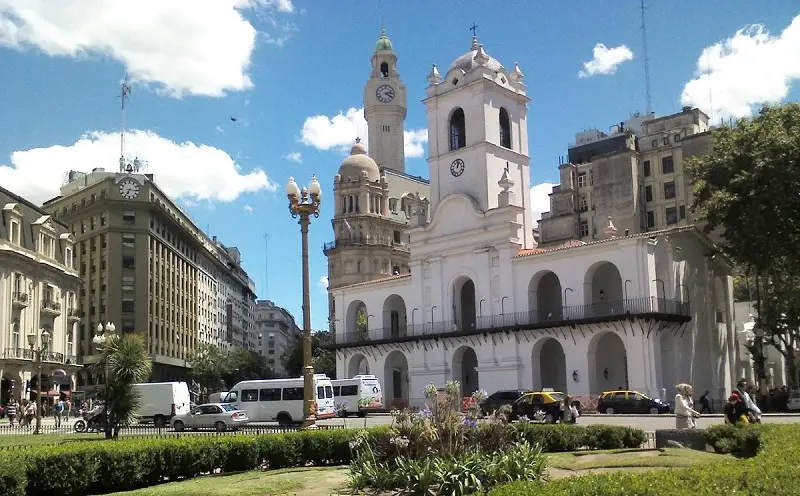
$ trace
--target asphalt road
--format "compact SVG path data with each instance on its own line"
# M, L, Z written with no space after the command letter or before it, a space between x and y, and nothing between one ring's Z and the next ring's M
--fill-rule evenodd
M675 428L675 415L587 415L579 418L578 423L584 425L600 424L611 425L621 425L635 427L651 432L660 429L666 429ZM800 423L800 414L780 414L770 415L763 415L762 423ZM372 415L366 418L366 427L391 424L393 418L388 415ZM712 425L724 423L722 415L709 415L698 419L698 428L705 428ZM363 427L365 419L351 417L346 420L347 427ZM321 424L338 425L344 424L345 420L341 419L333 419L318 422Z
M669 429L675 427L675 415L587 415L579 418L578 423L582 425L602 424L611 425L622 425L636 427L651 432L660 429ZM319 421L319 425L343 425L350 428L368 427L384 425L391 425L392 417L387 414L377 414L368 416L364 419L353 417L346 419L332 419ZM60 428L56 429L52 418L42 418L43 434L67 434L72 433L75 419L71 419L68 423L64 422ZM800 414L767 414L762 417L762 423L800 423ZM698 419L698 427L703 428L723 423L722 415L709 415ZM24 434L31 431L20 427L9 428L5 419L0 422L0 435ZM124 430L122 434L126 436L137 435L152 435L158 431L151 427L138 430ZM277 427L275 423L255 423L250 425L250 429ZM168 433L173 431L168 428L160 432Z

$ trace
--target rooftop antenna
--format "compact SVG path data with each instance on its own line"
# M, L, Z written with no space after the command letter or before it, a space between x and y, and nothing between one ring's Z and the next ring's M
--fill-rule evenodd
M264 299L267 299L269 294L268 287L269 260L268 257L268 234L266 231L264 235L265 247L265 268L264 285L264 289L263 294L265 295Z
M709 122L713 122L714 118L714 112L712 96L712 88L711 79L712 71L710 65L710 52L706 53L707 68L708 66L707 77L708 86L709 106Z
M127 70L124 79L121 85L121 123L120 146L120 172L125 172L125 163L124 152L126 128L125 109L125 104L132 90L129 80Z
M644 0L640 0L641 18L641 28L643 44L644 66L644 71L646 91L646 113L649 115L652 111L651 83L650 78L649 58L648 49L646 25L646 17L645 15L646 9Z

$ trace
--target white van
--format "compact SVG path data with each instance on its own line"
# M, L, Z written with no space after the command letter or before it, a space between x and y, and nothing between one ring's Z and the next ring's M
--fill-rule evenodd
M219 392L211 393L208 397L207 403L223 403L225 398L228 394L228 391L221 391L223 392Z
M277 422L284 425L303 422L304 379L299 378L242 381L231 389L224 401L238 409L246 412L251 422ZM316 419L323 419L335 416L335 407L333 389L330 378L323 374L314 374L314 399L316 403Z
M185 382L164 382L162 383L149 383L133 384L134 389L138 392L140 405L137 411L137 416L140 422L152 422L157 427L165 427L173 416L188 413L191 401L188 387Z
M355 413L360 417L364 417L367 413L379 411L383 408L383 397L380 383L377 377L373 375L357 375L351 378L331 380L336 401L342 408L342 415L345 417L350 414Z

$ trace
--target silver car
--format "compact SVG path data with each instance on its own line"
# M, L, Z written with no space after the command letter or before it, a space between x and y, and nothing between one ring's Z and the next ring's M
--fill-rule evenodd
M187 428L192 430L203 429L214 429L218 431L235 430L241 426L248 424L250 420L245 412L237 409L228 404L218 403L210 403L193 407L188 414L175 415L172 420L172 425L174 430L180 432Z

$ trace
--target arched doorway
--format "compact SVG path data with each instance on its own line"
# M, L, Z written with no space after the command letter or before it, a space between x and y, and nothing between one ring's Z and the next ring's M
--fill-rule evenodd
M357 375L365 375L370 374L368 361L364 355L359 353L351 357L348 363L347 372L347 378L353 377Z
M409 391L409 370L407 358L401 351L395 350L388 355L385 362L384 371L384 390L385 402L389 408L398 408L400 409L408 407Z
M595 264L587 270L585 277L585 302L589 307L586 317L601 317L620 314L625 312L625 304L624 285L619 270L613 263L605 261Z
M567 383L566 360L564 350L561 344L555 338L547 338L541 346L540 355L540 366L541 388L552 388L556 391L567 392Z
M453 304L454 316L456 323L457 329L461 331L474 330L476 325L476 304L475 285L473 281L469 278L464 277L456 281L453 287L453 296L454 300Z
M546 271L536 274L529 283L529 309L535 309L531 316L531 323L544 322L556 322L562 320L563 311L562 288L558 277L553 271Z
M16 380L12 377L4 375L0 383L0 390L2 391L2 395L0 395L0 401L2 401L2 405L6 405L13 395L14 395L16 386Z
M472 347L467 346L463 346L454 351L452 369L453 379L460 382L461 396L464 397L469 396L480 388L478 368L478 361L476 353Z
M662 330L659 334L659 353L661 376L658 383L660 387L665 389L668 395L673 392L674 385L680 382L679 378L682 373L682 368L680 362L680 352L678 339L670 332Z
M625 389L629 388L627 357L624 343L618 335L610 331L605 331L594 336L589 345L589 356L590 392L595 395L607 390Z
M345 318L346 320L345 325L346 333L345 342L356 342L369 340L370 336L368 331L370 322L369 315L365 303L360 300L355 300L349 304Z
M396 294L392 294L386 299L383 306L383 322L384 338L406 336L407 332L407 322L406 305L402 297Z

